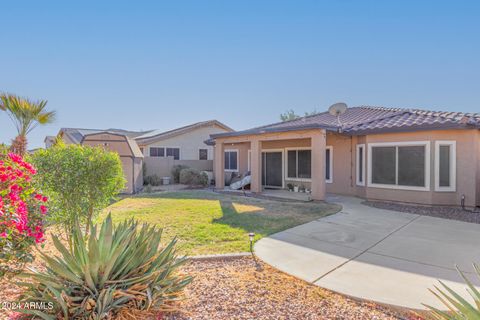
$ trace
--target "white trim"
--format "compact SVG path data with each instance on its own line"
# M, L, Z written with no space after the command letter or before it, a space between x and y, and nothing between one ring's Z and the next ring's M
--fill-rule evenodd
M285 164L284 169L285 167L285 173L284 175L286 180L290 181L301 182L310 182L313 180L310 178L299 178L289 177L288 174L288 151L308 150L312 151L310 147L288 147L286 148L285 149ZM297 167L296 171L298 172L298 155L297 158Z
M400 142L393 142L371 143L368 144L368 157L369 161L368 168L368 187L376 188L395 189L401 190L424 191L430 191L430 145L431 145L430 141L404 141ZM397 171L395 175L396 179L396 185L380 184L372 183L372 147L398 147L400 146L425 146L425 186L423 187L406 186L398 185L398 151L396 151L396 171Z
M365 171L366 165L365 161L366 155L365 157L366 151L365 144L357 144L356 147L356 185L359 186L365 186L365 178L366 176ZM362 172L363 178L362 176L362 181L360 181L360 177L359 172L360 174L359 151L361 148L362 150Z
M435 141L435 191L440 192L456 192L456 172L457 168L456 163L456 141ZM440 146L450 146L450 166L449 170L450 174L450 186L446 187L440 186Z
M224 151L224 155L223 155L225 158L225 153L228 152L236 152L237 154L237 169L224 169L225 172L239 172L239 150L237 149L225 149ZM224 162L224 166L225 168L225 164Z
M330 179L326 179L326 177L325 178L325 182L328 183L333 183L333 146L326 146L325 150L330 150L330 153L329 151L330 156L329 167ZM326 171L325 174L326 175Z
M281 187L277 186L262 185L262 187L277 188L285 188L285 149L263 149L261 150L262 156L262 162L263 160L263 153L276 153L281 152L282 154L282 185ZM262 165L262 177L263 175L263 169L264 169Z

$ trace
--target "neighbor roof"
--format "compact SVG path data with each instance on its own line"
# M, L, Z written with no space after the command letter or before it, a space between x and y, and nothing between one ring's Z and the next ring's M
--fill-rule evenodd
M138 143L143 144L147 144L156 141L168 138L189 132L198 128L209 126L216 125L220 127L229 132L233 132L233 129L220 122L216 120L209 120L205 121L199 122L178 128L171 130L167 131L155 130L136 137L134 138Z
M101 133L108 133L119 134L124 135L129 138L134 138L141 135L145 134L152 131L131 131L120 129L96 129L74 128L61 128L59 132L68 136L73 143L81 143L82 139L87 135Z
M480 114L474 113L450 112L440 112L416 109L392 108L369 106L350 107L337 121L337 117L332 115L327 112L320 113L291 120L231 133L223 133L211 135L212 138L227 136L232 136L275 132L292 131L304 129L314 129L319 128L354 135L388 132L393 132L436 129L465 128L480 128Z

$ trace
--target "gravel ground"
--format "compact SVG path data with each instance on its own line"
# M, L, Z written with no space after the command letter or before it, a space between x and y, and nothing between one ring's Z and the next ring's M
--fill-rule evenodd
M250 256L231 259L223 259L195 260L183 268L184 271L194 276L194 281L186 290L186 299L179 303L178 308L184 311L168 315L166 319L291 319L420 319L412 314L400 314L386 308L373 303L359 302L344 297L285 274L261 262L256 263Z
M414 205L387 202L375 201L364 201L363 204L373 207L377 208L409 213L428 216L462 221L467 222L480 224L480 209L476 208L478 212L469 212L457 207L446 207L442 206L434 207L430 206Z
M186 288L185 299L173 306L179 312L154 316L150 313L140 312L130 313L130 316L122 319L132 319L153 320L166 319L170 320L201 319L213 320L218 319L329 319L402 319L415 320L422 319L417 315L406 313L401 314L395 311L370 302L359 302L334 293L285 274L261 262L256 262L250 257L241 257L208 259L194 259L187 265L183 266L181 271L194 276L194 281ZM18 301L21 290L12 279L0 279L0 301ZM10 319L15 313L8 310L0 310L0 319ZM35 267L42 268L38 258L34 263Z

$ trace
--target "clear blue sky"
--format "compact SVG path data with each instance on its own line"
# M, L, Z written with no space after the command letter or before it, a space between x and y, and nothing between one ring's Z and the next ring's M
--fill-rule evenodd
M194 122L215 118L238 130L277 121L280 113L288 109L300 112L325 109L334 102L345 101L351 106L363 104L459 111L480 112L480 1L355 1L351 0L323 1L151 1L14 1L0 0L0 90L36 99L47 99L49 108L59 112L56 124L37 129L29 136L30 148L41 146L45 135L56 134L60 127L147 129L168 129ZM0 141L8 142L16 133L6 114L0 113Z

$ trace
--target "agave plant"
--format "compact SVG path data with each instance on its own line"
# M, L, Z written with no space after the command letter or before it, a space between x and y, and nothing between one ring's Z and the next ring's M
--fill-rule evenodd
M458 267L457 265L456 268L468 287L467 291L473 299L474 303L473 305L441 281L439 281L443 289L435 286L435 290L430 290L442 303L448 310L444 311L441 310L428 305L424 305L430 309L432 318L439 320L476 320L480 319L480 292ZM478 265L474 263L473 266L479 278L480 278L480 269Z
M113 226L111 216L107 216L98 233L97 226L93 226L88 241L84 238L79 227L75 228L67 248L56 236L52 236L53 242L61 256L50 257L42 253L42 257L47 265L47 270L43 272L32 270L22 276L33 279L32 283L22 283L28 290L23 298L27 301L42 303L46 306L53 306L53 310L23 310L24 313L31 314L44 319L54 319L59 316L65 319L110 319L123 310L163 310L173 301L179 298L184 287L192 281L191 276L178 275L177 268L187 260L176 256L176 238L166 246L160 249L161 230L147 224L140 226L133 219Z

